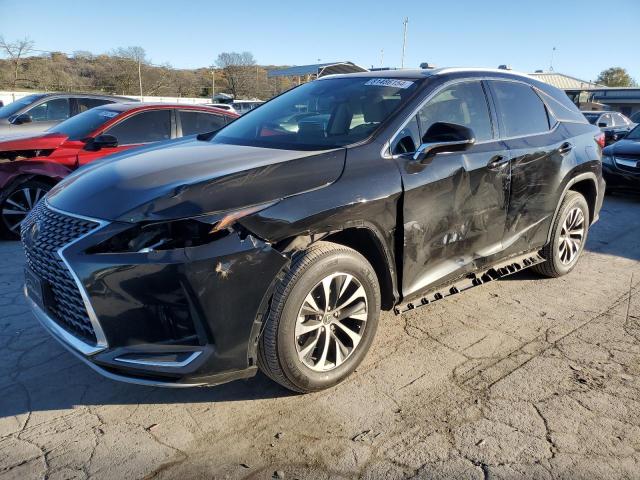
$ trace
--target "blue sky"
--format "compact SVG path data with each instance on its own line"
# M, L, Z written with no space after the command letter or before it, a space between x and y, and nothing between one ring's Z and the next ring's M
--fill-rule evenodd
M328 0L266 1L242 0L233 2L144 0L99 2L90 0L0 0L0 33L8 40L29 36L39 49L64 51L85 50L100 53L119 46L141 45L154 63L169 63L175 67L187 68L211 65L221 51L251 51L260 64L281 64L298 65L320 61L350 60L364 66L379 65L383 49L385 66L400 66L403 17L409 17L405 66L416 67L425 60L440 66L470 66L493 67L506 63L517 70L529 72L549 68L552 48L556 47L553 64L555 70L587 80L593 80L600 71L611 66L624 66L640 83L640 52L637 41L637 29L640 18L640 0L618 0L614 3L586 0L491 1L439 0L370 1Z

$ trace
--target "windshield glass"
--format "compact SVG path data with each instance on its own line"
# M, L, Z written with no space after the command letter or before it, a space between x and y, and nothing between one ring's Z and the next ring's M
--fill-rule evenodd
M640 140L640 124L633 129L624 137L625 139L636 140Z
M590 124L594 124L601 115L601 113L593 113L595 114L589 113L584 113L585 118L587 119Z
M352 77L321 80L308 83L294 89L249 112L224 128L213 138L213 142L273 148L300 150L320 150L341 147L361 141L367 138L414 94L421 80Z
M48 132L65 134L69 140L83 140L92 132L108 121L122 113L117 111L99 107L88 110L58 124L48 130Z
M28 105L29 105L44 95L40 95L35 94L33 95L29 95L21 98L0 108L0 118L6 118L15 114L23 108Z

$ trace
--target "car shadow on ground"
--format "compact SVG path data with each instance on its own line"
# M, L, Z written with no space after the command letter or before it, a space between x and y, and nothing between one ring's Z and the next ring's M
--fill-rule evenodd
M191 404L266 400L296 395L275 383L260 372L253 378L210 387L172 388L150 387L118 382L103 378L66 351L59 351L62 347L45 342L52 355L58 355L55 360L37 367L41 371L32 377L28 373L0 386L3 394L0 398L0 418L11 417L32 412L63 411L79 406L131 405L146 404L158 405L167 404Z

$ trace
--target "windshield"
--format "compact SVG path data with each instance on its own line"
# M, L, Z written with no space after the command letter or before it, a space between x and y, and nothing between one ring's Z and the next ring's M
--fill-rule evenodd
M65 134L69 140L83 140L92 132L108 121L120 114L121 112L110 110L106 108L99 107L88 110L73 117L49 129L48 132Z
M15 114L22 109L42 97L43 95L33 94L35 95L29 95L21 98L0 108L0 118L6 118Z
M308 83L294 89L249 112L224 128L213 138L212 142L297 150L320 150L341 147L361 141L367 138L414 94L421 80L352 77L321 80Z
M590 124L595 124L597 120L601 115L601 113L593 113L595 114L589 113L584 113L585 118L587 119Z
M640 140L640 124L633 129L624 137L625 139L634 140Z

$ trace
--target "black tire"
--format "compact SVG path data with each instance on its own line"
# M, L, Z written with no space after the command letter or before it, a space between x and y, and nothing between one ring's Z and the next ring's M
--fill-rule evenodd
M587 239L590 221L589 208L586 200L583 195L578 192L572 191L568 191L562 201L552 228L551 240L548 244L544 246L541 252L546 261L532 267L535 272L547 277L559 277L567 274L574 268L578 261L586 243ZM573 259L569 263L564 263L561 259L560 244L562 228L567 217L575 208L580 209L584 218L584 234L580 245Z
M8 213L10 211L15 211L19 209L9 202L16 203L26 209L25 214L53 187L51 185L37 180L29 180L24 182L12 185L8 191L3 193L0 204L0 234L4 239L15 240L20 240L20 234L19 225L16 229L16 215ZM30 192L31 208L29 206L28 198L22 193L25 188Z
M328 242L319 242L306 250L297 253L293 256L291 268L275 289L267 319L259 342L258 363L261 370L274 381L293 391L302 393L322 390L333 386L342 381L354 371L364 358L375 336L380 312L380 292L377 278L374 269L364 257L353 249L341 245ZM297 342L295 331L299 311L308 294L325 278L338 272L352 275L360 284L365 291L367 308L366 319L362 328L360 341L342 363L335 362L336 366L332 370L319 372L310 368L298 357Z

